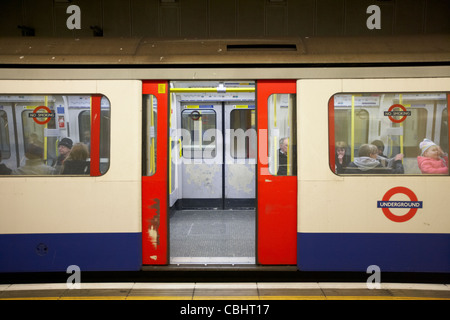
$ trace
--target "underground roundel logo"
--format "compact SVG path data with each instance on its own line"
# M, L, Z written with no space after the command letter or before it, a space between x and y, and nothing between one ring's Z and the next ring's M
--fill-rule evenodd
M29 114L29 117L34 119L33 120L38 124L43 125L48 123L51 119L55 117L55 115L48 107L44 106L40 106L36 108L35 108L32 113ZM39 113L37 112L41 110L43 110L47 112L45 113ZM44 120L40 120L39 118L44 118Z
M384 115L389 117L390 120L395 123L400 123L406 120L407 116L411 116L411 111L407 111L407 110L403 105L399 104L393 104L389 109L389 110L384 112ZM399 108L402 110L400 111L394 111L394 108ZM395 119L394 116L401 116L401 118L399 119Z
M418 201L418 199L414 192L409 189L405 187L394 187L386 192L381 201L377 201L377 208L381 208L385 216L392 221L397 222L405 222L413 218L416 213L418 209L423 207L422 201ZM411 201L391 201L392 196L397 194L403 194L407 196ZM392 213L391 209L410 209L407 213L403 215L397 215Z

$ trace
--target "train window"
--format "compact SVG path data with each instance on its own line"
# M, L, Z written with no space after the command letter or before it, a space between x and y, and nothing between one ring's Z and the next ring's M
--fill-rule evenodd
M12 175L35 175L39 176L54 175L102 175L109 169L110 105L106 97L95 96L95 103L92 95L22 95L20 96L0 96L0 106L4 102L8 103L7 110L12 116L9 123L4 114L0 109L0 135L2 158L5 159L5 154L12 157L7 163ZM94 145L100 150L92 150L91 139L91 114L94 109L99 110L101 115L98 127L99 143ZM16 142L10 146L5 143L11 139ZM94 167L95 173L90 170ZM95 158L96 164L92 164ZM12 131L14 136L10 137Z
M230 114L230 127L231 131L230 150L231 156L235 159L252 159L256 158L256 149L255 151L256 142L255 109L249 109L247 105L246 108L232 110Z
M105 174L109 167L109 162L110 146L109 142L110 132L110 113L109 108L102 108L100 115L100 143L99 147L100 161L100 174ZM79 113L78 118L78 135L79 141L86 145L89 151L90 148L91 130L91 115L90 111L86 110Z
M269 166L269 172L273 175L289 176L296 175L297 169L296 155L297 151L296 144L296 94L272 94L268 99L268 144Z
M41 120L35 121L35 119L45 119L46 111L42 109L36 112L33 111L38 108L35 106L24 106L21 115L23 135L23 147L26 156L31 151L29 150L33 145L43 149L43 157L44 163L51 162L51 159L55 159L58 155L57 144L57 137L50 134L45 135L44 131L48 133L55 129L55 122L54 118L50 118L50 121L44 124L45 120ZM54 114L54 107L53 105L54 101L47 101L47 105ZM32 118L33 114L40 114L43 116L41 117Z
M216 141L215 137L216 133L216 111L200 108L198 109L186 109L181 112L182 128L187 133L183 136L182 147L183 157L189 159L211 159L216 157Z
M448 143L449 135L448 128L447 95L443 93L388 93L350 94L337 94L332 97L329 104L330 128L330 168L338 174L448 174Z
M144 142L146 147L143 161L144 165L144 176L150 176L156 173L156 163L157 133L157 98L153 95L147 94L143 94L143 103L144 117L146 124L143 128L147 128L144 138Z
M9 131L8 120L7 115L5 111L0 109L0 162L2 159L6 159L10 158L11 154L11 148L10 144ZM1 106L0 106L1 109L3 107Z

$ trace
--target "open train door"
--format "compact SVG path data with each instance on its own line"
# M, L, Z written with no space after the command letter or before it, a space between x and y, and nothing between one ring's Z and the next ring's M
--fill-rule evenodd
M257 111L258 145L257 192L257 260L258 264L283 265L296 264L297 234L297 175L296 156L297 152L296 143L296 80L259 80L257 84Z
M142 173L142 239L143 261L143 265L160 265L168 263L168 166L167 160L168 150L167 146L168 130L168 81L143 81L143 130Z

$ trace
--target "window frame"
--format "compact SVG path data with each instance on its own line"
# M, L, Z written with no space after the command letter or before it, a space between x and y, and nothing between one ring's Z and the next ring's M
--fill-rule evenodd
M410 95L445 95L445 100L434 99L434 104L442 103L447 105L440 112L439 116L442 117L444 110L448 110L448 105L450 98L450 93L446 91L416 91L412 92L402 91L394 91L384 92L372 91L370 92L337 92L330 96L328 103L328 126L329 132L328 136L329 152L329 160L328 162L330 170L337 176L370 176L371 174L360 173L356 174L337 173L334 167L336 162L335 151L336 153L336 123L334 98L339 95L361 96L364 95L380 95L387 94L395 96ZM439 120L436 117L437 111L435 107L434 110L433 117L429 120L428 109L422 108L427 111L427 124L425 129L425 133L429 125L428 121L432 123L432 131L435 129L435 122ZM391 174L388 173L380 175L403 176L429 176L428 174L418 173ZM442 132L432 132L432 134L433 140L436 135L445 136L447 139L447 144L450 140L450 131L443 135ZM436 176L450 176L450 171L449 174L436 174ZM420 110L421 108L415 105L414 110ZM382 110L378 105L378 111L388 111L386 110ZM444 153L450 154L449 150L444 150ZM375 121L381 121L380 117ZM431 101L433 99L429 98L427 99ZM369 123L370 121L370 112L369 114ZM450 119L450 117L447 113L448 119ZM410 103L405 103L403 104L407 105ZM351 145L347 147L351 149ZM381 174L377 174L374 176L378 176ZM439 130L442 130L441 125ZM439 146L442 142L438 143ZM355 152L355 158L356 156L356 150ZM409 101L407 98L405 100Z
M201 107L194 109L188 108L184 108L181 112L181 129L184 131L189 133L190 143L190 148L189 152L191 157L186 156L189 147L186 146L184 137L183 137L181 146L183 159L195 161L196 160L209 160L217 158L217 137L215 137L214 142L207 144L203 144L204 133L209 130L215 130L217 134L217 112L212 108L202 108ZM185 116L183 114L188 112L191 114L196 111L199 112L199 119L191 121L198 121L203 119L202 112L210 112L210 114L214 115L214 128L209 128L205 130L202 129L201 140L202 144L197 145L201 146L201 150L198 151L194 150L195 146L193 136L192 138L191 132L196 131L186 127L184 126L185 120L184 122L185 117L189 117L189 115ZM212 150L207 153L213 155L215 155L210 157L205 157L206 146L211 146L212 143L214 146ZM199 151L201 151L201 157L196 156ZM203 127L203 121L202 124Z
M9 138L16 141L9 152L17 155L17 163L9 163L12 172L10 176L19 177L66 177L70 176L91 177L101 176L107 173L110 167L111 153L110 149L111 141L111 103L108 97L102 94L78 93L23 93L19 95L12 95L4 94L0 95L3 101L10 103L14 121L8 125L13 126L14 136ZM64 138L71 138L74 147L76 143L82 142L77 126L69 126L75 122L79 125L79 117L84 111L89 113L90 134L92 138L90 142L92 149L88 147L88 155L85 160L89 166L89 171L67 173L63 174L59 171L52 172L48 167L53 168L58 156L58 143ZM41 170L21 170L27 162L25 154L30 143L29 137L33 133L37 133L39 130L37 146L43 150L42 158L36 155L31 159L41 159L42 163L47 166ZM47 123L44 119L50 116L38 117L32 114L41 112L46 108L51 109L51 117ZM77 105L78 98L85 98ZM32 130L34 126L40 126L36 130ZM101 148L105 148L103 154ZM68 101L75 97L72 102ZM86 107L81 104L87 103Z

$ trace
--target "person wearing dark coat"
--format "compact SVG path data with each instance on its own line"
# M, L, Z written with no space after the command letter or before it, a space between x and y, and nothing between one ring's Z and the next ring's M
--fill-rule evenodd
M7 167L6 165L1 163L2 159L2 154L0 149L0 175L10 175L12 171L12 170Z
M289 139L287 138L283 138L279 140L278 161L278 166L277 175L280 176L284 176L288 175L288 147ZM291 171L289 175L296 175L296 153L295 146L291 149L290 153L291 157L290 162Z
M68 156L72 148L73 144L72 140L69 138L63 138L58 144L58 151L59 155L58 156L53 162L52 167L54 167L56 172L54 173L58 174L62 173L62 165L64 161Z
M62 174L67 175L77 175L81 174L86 175L90 174L90 165L87 160L89 153L86 145L82 143L76 143L72 148L69 154L65 160L64 159L62 170Z

